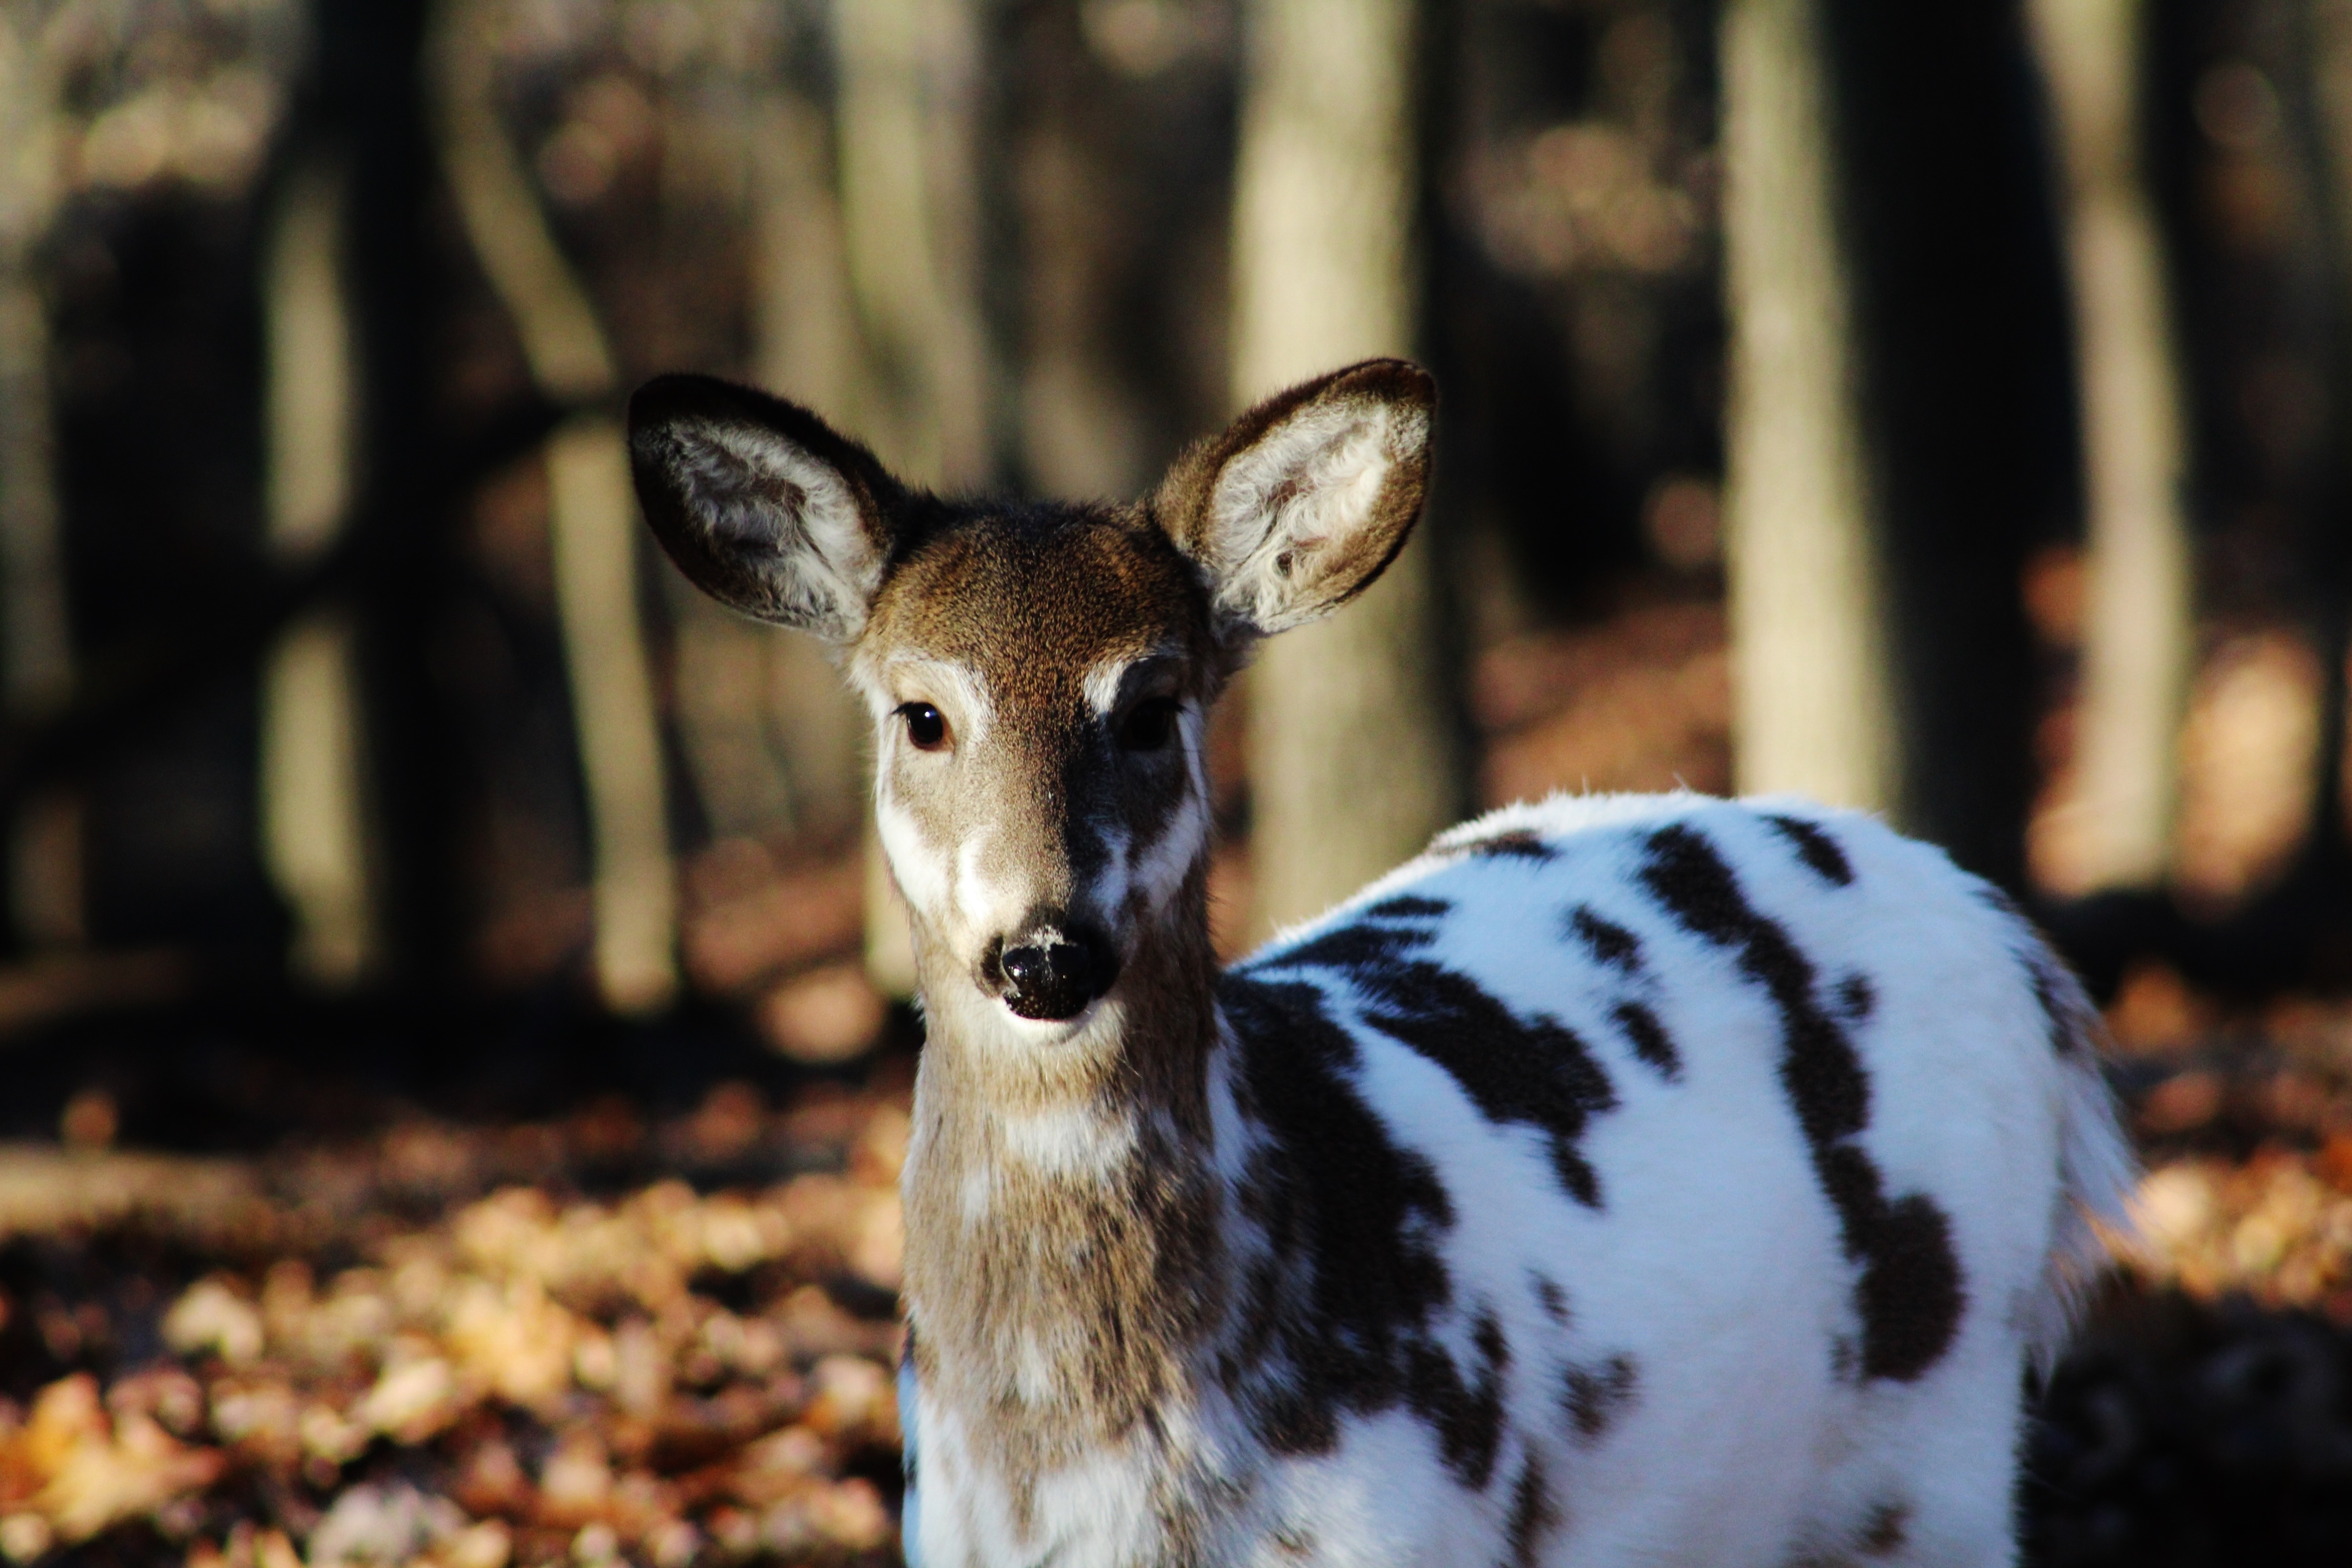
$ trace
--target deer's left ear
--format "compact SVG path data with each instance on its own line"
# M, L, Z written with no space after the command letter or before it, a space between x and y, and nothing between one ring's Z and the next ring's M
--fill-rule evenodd
M1176 544L1206 572L1220 614L1258 634L1271 634L1326 616L1368 586L1398 554L1421 511L1429 469L1434 380L1416 364L1376 359L1342 369L1275 395L1241 416L1226 431L1181 457L1154 498L1154 512Z

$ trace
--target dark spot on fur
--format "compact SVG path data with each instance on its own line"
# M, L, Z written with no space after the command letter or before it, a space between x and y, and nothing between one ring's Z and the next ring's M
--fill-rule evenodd
M1587 1206L1601 1206L1598 1178L1576 1145L1590 1117L1615 1107L1613 1089L1580 1038L1555 1020L1540 1016L1524 1023L1467 975L1403 955L1433 940L1426 931L1356 924L1329 931L1292 950L1270 955L1249 967L1258 973L1313 965L1344 973L1370 1003L1365 1021L1447 1070L1490 1121L1529 1125L1545 1133L1556 1173L1563 1189Z
M1507 1568L1533 1568L1543 1536L1559 1522L1558 1508L1538 1455L1530 1449L1525 1456L1514 1490L1507 1526Z
M1853 1379L1857 1369L1858 1358L1855 1343L1849 1336L1841 1334L1833 1337L1831 1345L1831 1371L1833 1378L1842 1384Z
M2014 900L2002 889L1990 883L1970 879L1969 893L1976 900L1997 911L2021 921L2025 919L2022 911Z
M1837 886L1852 885L1853 873L1850 863L1839 844L1816 823L1784 815L1769 815L1764 819L1792 843L1804 863L1826 880Z
M1641 967L1640 942L1633 932L1596 914L1589 906L1579 906L1569 913L1567 923L1570 935L1586 945L1598 961L1630 973Z
M1928 1197L1917 1194L1889 1203L1879 1171L1855 1139L1867 1123L1869 1082L1844 1030L1815 997L1816 969L1782 927L1748 905L1730 868L1706 836L1677 823L1652 834L1642 880L1684 926L1710 942L1737 951L1744 973L1766 988L1780 1012L1784 1043L1780 1074L1810 1148L1816 1173L1839 1218L1843 1251L1862 1269L1855 1292L1864 1331L1861 1361L1864 1376L1908 1382L1923 1374L1950 1345L1966 1300L1947 1218Z
M1866 1329L1863 1368L1866 1376L1908 1383L1923 1374L1945 1352L1956 1331L1962 1297L1962 1285L1948 1218L1926 1194L1910 1194L1893 1201L1878 1213L1866 1248L1871 1259L1863 1275L1859 1293Z
M1865 975L1856 971L1841 983L1839 989L1839 1000L1842 1010L1849 1020L1857 1024L1866 1020L1874 1010L1875 1001L1874 988Z
M1490 1121L1529 1125L1546 1133L1554 1169L1564 1190L1586 1206L1598 1208L1601 1201L1597 1176L1576 1145L1588 1120L1616 1106L1614 1090L1580 1037L1548 1016L1524 1023L1467 975L1418 961L1389 970L1355 970L1350 977L1377 1005L1366 1014L1367 1022L1446 1069Z
M1857 1542L1858 1548L1864 1555L1885 1557L1899 1552L1907 1544L1911 1509L1907 1502L1884 1502L1873 1510Z
M1637 1394L1638 1373L1634 1362L1625 1354L1615 1354L1596 1368L1569 1366L1563 1376L1561 1404L1581 1442L1597 1442L1633 1403Z
M1448 900L1408 894L1391 898L1369 907L1363 912L1368 916L1383 919L1435 919L1450 913L1452 906Z
M1446 856L1508 856L1516 860L1549 860L1559 854L1533 827L1507 827L1480 837L1442 837L1429 847Z
M1556 1323L1565 1327L1569 1321L1568 1299L1564 1290L1555 1280L1539 1273L1530 1273L1532 1290L1545 1314Z
M2073 985L2037 937L2029 932L2027 939L2034 944L2025 956L2035 998L2047 1023L2050 1049L2062 1059L2075 1055L2092 1037L2095 1026Z
M1670 1081L1679 1080L1681 1070L1678 1051L1653 1010L1640 1001L1628 1001L1619 1004L1614 1015L1637 1056Z
M1407 1390L1410 1405L1437 1434L1441 1459L1465 1487L1483 1490L1491 1478L1503 1428L1502 1376L1510 1356L1499 1324L1490 1310L1482 1310L1475 1321L1472 1340L1477 1361L1475 1377L1466 1381L1454 1358L1433 1341L1422 1339L1407 1345Z
M1406 1397L1409 1379L1433 1380L1430 1370L1407 1371L1428 1355L1453 1363L1430 1338L1432 1321L1449 1302L1451 1287L1436 1242L1454 1224L1453 1204L1426 1159L1395 1144L1348 1076L1358 1059L1353 1040L1329 1018L1315 987L1228 973L1220 984L1220 999L1238 1038L1242 1084L1267 1135L1246 1172L1241 1202L1263 1227L1269 1256L1247 1272L1235 1331L1220 1361L1221 1376L1241 1401L1262 1441L1277 1453L1324 1452L1335 1443L1340 1412L1377 1412Z
M1424 929L1354 923L1329 930L1289 950L1266 956L1251 966L1259 971L1314 966L1336 969L1351 973L1360 969L1373 970L1401 963L1404 955L1431 944L1434 936Z

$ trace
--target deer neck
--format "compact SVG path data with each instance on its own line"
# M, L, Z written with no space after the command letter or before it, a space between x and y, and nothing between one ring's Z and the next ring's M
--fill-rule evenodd
M906 1300L925 1395L959 1413L978 1452L995 1455L1007 1476L1036 1475L1126 1436L1149 1414L1184 1395L1196 1347L1221 1310L1222 1208L1213 1160L1209 1072L1219 1033L1202 867L1195 868L1163 929L1146 932L1118 984L1070 1038L1043 1043L971 986L961 965L933 963L919 928L916 937L929 1032L917 1081L914 1137L906 1174Z

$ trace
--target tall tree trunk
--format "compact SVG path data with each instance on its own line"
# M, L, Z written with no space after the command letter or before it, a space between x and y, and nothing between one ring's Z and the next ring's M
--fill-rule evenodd
M1729 0L1722 26L1727 266L1731 333L1726 512L1729 610L1734 645L1736 776L1742 792L1795 791L1834 805L1887 811L1897 800L1899 765L1874 511L1860 411L1853 277L1841 237L1828 41L1822 0Z
M1887 6L1872 0L1824 0L1834 64L1835 168L1854 300L1850 341L1857 371L1894 732L1891 815L1906 830L1940 844L1965 868L2013 888L2023 879L2025 830L2035 782L2032 753L2036 669L2022 588L2030 546L2074 517L2081 488L2062 256L2028 45L2017 0L1954 6Z
M73 675L53 445L47 315L34 273L35 250L47 231L58 194L54 144L63 86L43 36L44 11L19 5L0 17L0 705L14 722L32 721L56 710L69 695ZM18 938L40 945L77 941L83 933L78 794L53 788L21 805L8 833L9 911Z
M2307 589L2316 602L2306 606L2325 665L2311 861L2321 876L2340 888L2347 860L2352 860L2352 799L2347 799L2347 732L2352 731L2352 714L2346 711L2352 671L2347 669L2347 649L2352 647L2352 542L2343 523L2352 501L2352 467L2339 437L2330 472L2332 483L2322 516L2315 518L2305 556L2313 580ZM2318 0L2310 12L2308 38L2312 94L2325 188L2323 229L2329 251L2329 273L2336 289L2334 352L2328 356L2339 432L2352 405L2352 0Z
M980 48L974 0L833 0L841 222L865 359L855 405L839 412L896 472L918 484L966 490L988 481L993 471L986 409L985 334L980 309L974 134ZM867 963L877 984L892 994L911 995L916 979L910 935L877 844L869 841Z
M2190 543L2183 506L2185 468L2180 370L2171 329L2158 226L2139 160L2143 0L2030 0L2030 16L2062 142L2088 496L2088 595L2075 763L2081 858L2073 892L2154 886L2169 866L2177 788L2176 743L2192 656Z
M1357 359L1412 353L1416 346L1416 6L1409 0L1255 0L1244 9L1246 51L1233 255L1233 384L1239 404ZM1444 647L1434 552L1426 524L1380 582L1334 617L1270 641L1247 679L1253 860L1258 931L1313 915L1415 851L1459 813L1464 793Z
M818 105L787 88L772 88L755 100L751 169L756 277L753 293L753 373L762 384L854 427L853 416L873 400L863 385L866 369L847 272L840 205L835 190L829 131ZM795 822L803 830L827 834L855 823L864 800L864 716L817 640L799 634L770 633L767 647L771 710L788 747L787 763Z
M644 1012L667 1005L676 990L675 884L668 841L660 735L637 603L638 529L623 432L612 414L577 414L551 438L546 453L557 598L591 819L597 982L607 1005L621 1012ZM592 305L558 247L495 110L486 0L445 0L436 39L436 110L445 166L472 246L516 327L535 384L551 401L603 401L618 391L614 360Z
M294 921L291 968L314 984L335 988L356 982L369 965L373 942L357 712L355 653L349 617L337 606L307 614L282 635L264 665L261 734L262 843L265 860ZM268 546L289 566L312 560L333 542L350 508L358 389L345 271L346 185L341 158L331 153L299 160L278 194L265 253L265 440Z

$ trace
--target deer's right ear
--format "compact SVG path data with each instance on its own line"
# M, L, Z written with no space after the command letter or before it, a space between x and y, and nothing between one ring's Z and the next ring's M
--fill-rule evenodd
M636 488L645 514L667 554L697 586L740 613L845 643L859 635L889 558L892 529L904 492L866 449L836 433L806 409L750 389L701 375L670 374L645 383L629 401L629 445Z

